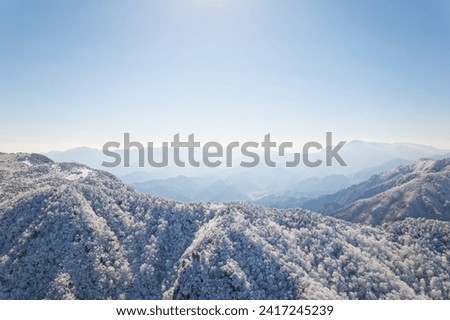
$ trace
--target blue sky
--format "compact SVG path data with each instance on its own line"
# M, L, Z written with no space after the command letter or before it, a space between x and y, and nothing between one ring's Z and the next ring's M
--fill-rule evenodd
M44 0L40 1L0 0L0 151L49 151L81 146L100 147L109 140L120 141L124 131L139 141L168 141L178 132L185 135L194 132L200 141L261 140L263 135L270 132L275 140L303 143L308 140L323 140L326 131L333 131L336 139L420 143L450 149L450 1L271 1L239 0L131 1L109 0L87 1Z

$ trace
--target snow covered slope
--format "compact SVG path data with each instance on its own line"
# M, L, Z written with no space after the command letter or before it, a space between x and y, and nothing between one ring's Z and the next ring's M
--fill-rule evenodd
M14 154L0 154L0 299L163 299L313 299L342 298L347 299L450 298L450 223L423 219L409 219L375 228L347 222L307 211L266 209L244 203L217 204L211 203L197 203L185 204L136 193L112 175L75 164L57 164L40 155Z
M302 207L317 211L339 218L354 222L376 225L389 221L403 220L407 217L421 217L446 221L450 221L450 157L439 160L423 159L407 165L403 165L391 170L372 176L369 180L340 191L334 194L324 196L304 203Z

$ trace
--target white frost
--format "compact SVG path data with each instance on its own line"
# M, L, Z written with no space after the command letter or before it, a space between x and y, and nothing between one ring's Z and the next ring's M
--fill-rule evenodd
M87 168L83 168L79 169L77 168L73 172L63 177L67 180L72 181L81 180L86 178L91 174L95 174L95 172L94 171Z

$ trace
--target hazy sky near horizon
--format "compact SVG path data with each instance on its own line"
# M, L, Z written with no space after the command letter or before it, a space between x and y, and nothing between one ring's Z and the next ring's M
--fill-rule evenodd
M312 140L324 141L326 131L333 131L336 139L420 143L450 149L450 1L384 0L339 1L189 0L182 1L58 0L0 0L0 151L43 152L81 146L101 147L106 141L121 141L124 131L138 141L171 141L173 135L194 133L200 141L261 140L264 134L271 133L274 140L301 142Z

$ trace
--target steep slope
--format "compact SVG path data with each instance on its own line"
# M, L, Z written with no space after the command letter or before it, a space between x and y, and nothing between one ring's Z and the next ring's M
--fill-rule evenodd
M320 197L304 203L303 207L349 221L377 225L387 221L403 220L407 217L421 217L446 221L450 221L450 157L440 160L423 159L408 165L403 165L391 170L372 176L369 180L340 191L334 194Z
M110 174L75 164L57 164L42 156L21 154L0 154L0 299L162 299L288 299L308 299L342 298L347 299L450 298L450 223L432 220L410 219L375 228L350 223L302 210L282 210L268 209L243 203L219 204L203 203L185 204L136 193Z
M274 194L265 195L253 202L257 204L272 208L286 209L303 207L304 203L310 201L308 205L315 205L313 200L321 196L332 194L350 186L365 181L374 175L397 167L400 165L411 163L412 162L402 159L395 159L378 166L364 169L356 173L347 176L341 175L333 175L322 177L315 177L306 179L289 186ZM319 206L317 210L325 210Z

